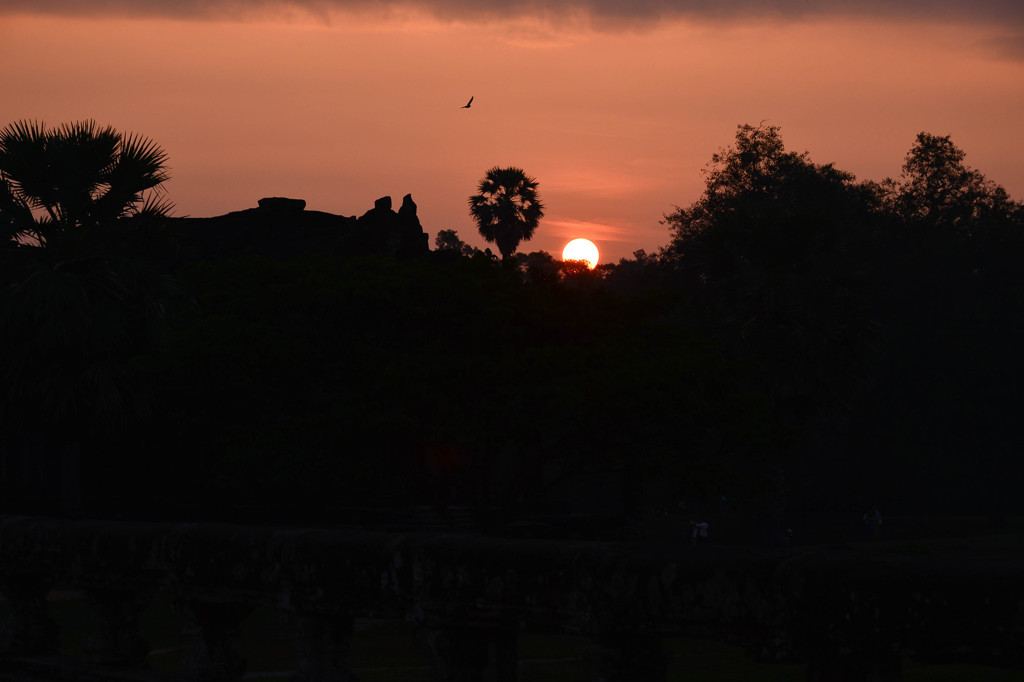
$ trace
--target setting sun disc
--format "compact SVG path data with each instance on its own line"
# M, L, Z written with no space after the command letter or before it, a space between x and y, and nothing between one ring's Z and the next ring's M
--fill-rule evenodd
M567 243L563 250L562 257L563 260L572 260L585 261L592 270L598 263L599 253L595 244L588 239L580 238L576 238Z

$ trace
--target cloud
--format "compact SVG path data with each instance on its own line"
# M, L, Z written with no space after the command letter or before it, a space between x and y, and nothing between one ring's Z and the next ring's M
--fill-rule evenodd
M545 219L542 224L556 235L568 239L583 237L599 241L627 241L634 236L633 231L627 228L601 223L569 219Z
M1024 62L1024 2L1017 0L523 0L513 3L503 0L146 0L0 0L0 14L20 14L80 17L159 18L186 20L315 22L329 25L356 14L380 22L431 16L435 21L477 24L511 20L527 23L530 33L519 41L533 47L559 45L569 34L590 30L606 33L643 30L663 21L679 20L709 24L852 20L962 25L985 29L992 36L984 47L998 58Z
M882 19L916 19L930 21L978 23L1007 28L1018 35L1024 26L1024 2L1016 0L524 0L514 3L503 0L146 0L0 0L0 13L118 16L154 16L184 18L253 18L279 12L304 12L313 17L327 17L336 12L354 11L381 14L407 9L418 10L444 20L475 21L515 17L541 18L557 23L567 18L586 18L597 27L639 25L668 18L714 21L744 19L794 20L839 17L876 17Z
M1024 27L1018 27L1016 32L1010 31L1003 32L996 36L990 40L988 46L998 55L1011 60L1020 61L1024 61Z

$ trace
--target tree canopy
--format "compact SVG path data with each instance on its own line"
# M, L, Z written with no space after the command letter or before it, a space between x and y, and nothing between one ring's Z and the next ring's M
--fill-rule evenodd
M166 214L171 205L160 199L159 187L168 179L166 153L151 140L132 133L122 133L109 126L102 127L93 121L70 123L48 129L41 122L17 121L0 130L0 214L10 239L30 239L44 246L61 234L75 228L105 225L129 216Z
M538 195L538 184L536 180L526 175L522 169L514 167L496 167L489 169L479 184L476 194L469 198L470 214L477 223L480 234L485 240L496 244L504 260L513 255L521 242L530 240L544 214L544 206Z
M25 476L40 461L79 445L101 513L193 514L198 518L329 518L342 507L469 504L489 530L500 532L522 511L560 508L556 490L567 481L617 477L622 513L676 500L736 499L753 517L767 518L785 507L805 523L851 504L953 504L1012 508L1023 437L1013 424L1024 405L1013 389L1024 380L1016 356L1024 338L1018 312L1024 301L1022 210L1002 188L965 164L966 154L945 137L920 134L898 179L869 182L785 148L778 126L739 126L734 142L711 158L698 200L665 216L669 241L660 252L580 271L542 251L512 257L543 212L534 181L517 169L492 169L474 200L504 258L468 247L452 229L438 232L435 251L402 258L313 248L255 257L227 243L214 263L195 256L161 257L177 233L149 198L166 172L157 146L86 124L47 131L40 124L9 126L5 161L28 139L65 135L89 149L115 150L101 171L72 173L76 190L38 190L20 165L2 165L3 288L0 292L1 452L22 454ZM36 494L9 474L3 500L16 506ZM113 194L109 185L135 167L142 176ZM505 214L524 222L506 235L498 220ZM48 158L49 141L28 157Z
M660 255L660 261L672 269L688 297L703 311L705 328L727 343L740 345L757 362L768 392L796 412L812 412L845 398L836 389L846 390L866 370L873 336L871 320L866 317L858 292L862 284L855 246L866 235L869 204L863 199L868 190L855 184L853 176L830 165L816 165L806 154L786 151L778 126L739 126L734 145L714 155L705 172L705 191L697 201L664 217L673 237Z
M923 224L935 228L950 228L968 231L991 229L1013 224L1018 228L1024 221L1022 203L1012 201L1004 189L964 163L966 153L953 143L950 136L940 136L922 132L917 135L915 143L906 157L901 178L886 183L893 209L907 222Z
M752 362L750 376L770 394L777 417L795 429L785 468L794 495L820 512L856 499L902 505L910 495L932 510L943 497L946 508L1004 509L1010 493L995 472L1011 468L1006 453L1024 444L1017 430L1008 427L1011 412L1024 406L1004 389L1018 374L1011 346L1024 341L1016 310L1024 301L1024 283L1014 262L1024 255L1024 213L1003 188L965 164L966 154L947 136L919 133L907 154L900 178L858 183L853 175L785 149L779 127L740 125L733 145L714 155L705 172L705 192L692 204L665 216L672 238L656 259L670 286L680 293L679 319L721 340L737 357Z

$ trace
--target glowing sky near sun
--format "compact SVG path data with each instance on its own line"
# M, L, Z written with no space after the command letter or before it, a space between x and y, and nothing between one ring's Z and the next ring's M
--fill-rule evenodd
M775 15L670 12L671 0L636 4L639 18L611 0L591 3L592 20L583 20L588 4L551 19L552 2L527 4L520 15L504 19L484 11L496 3L478 3L464 21L457 0L388 11L389 3L376 3L372 14L336 8L345 3L294 3L283 13L268 3L253 3L243 17L228 3L147 3L145 16L131 2L0 2L0 126L24 117L53 123L90 118L151 137L169 152L172 178L166 187L179 215L208 216L251 207L263 196L305 198L310 209L360 215L380 196L412 194L427 233L455 228L463 239L482 248L465 203L488 167L515 164L537 179L547 211L534 239L520 248L558 253L569 238L585 237L597 243L604 263L667 243L662 215L696 200L702 188L701 170L713 153L732 142L737 124L765 121L780 126L787 147L872 180L896 175L918 131L947 134L967 153L967 163L1024 200L1024 136L1019 132L1024 106L1024 11L994 0L978 4L987 14L912 12L928 3L906 2L902 13L849 11L838 1L835 12L795 14L794 3L779 1ZM472 109L459 108L473 95Z

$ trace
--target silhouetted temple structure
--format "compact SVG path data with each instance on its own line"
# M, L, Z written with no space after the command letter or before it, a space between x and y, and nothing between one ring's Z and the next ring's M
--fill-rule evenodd
M208 218L172 218L172 223L182 236L182 255L188 259L222 260L245 255L261 255L282 258L317 252L337 253L344 255L384 254L398 257L406 257L424 254L429 250L428 235L424 232L417 216L417 208L411 196L406 194L397 213L393 208L390 195L378 199L373 208L357 218L305 209L305 200L276 197L260 198L257 207Z

